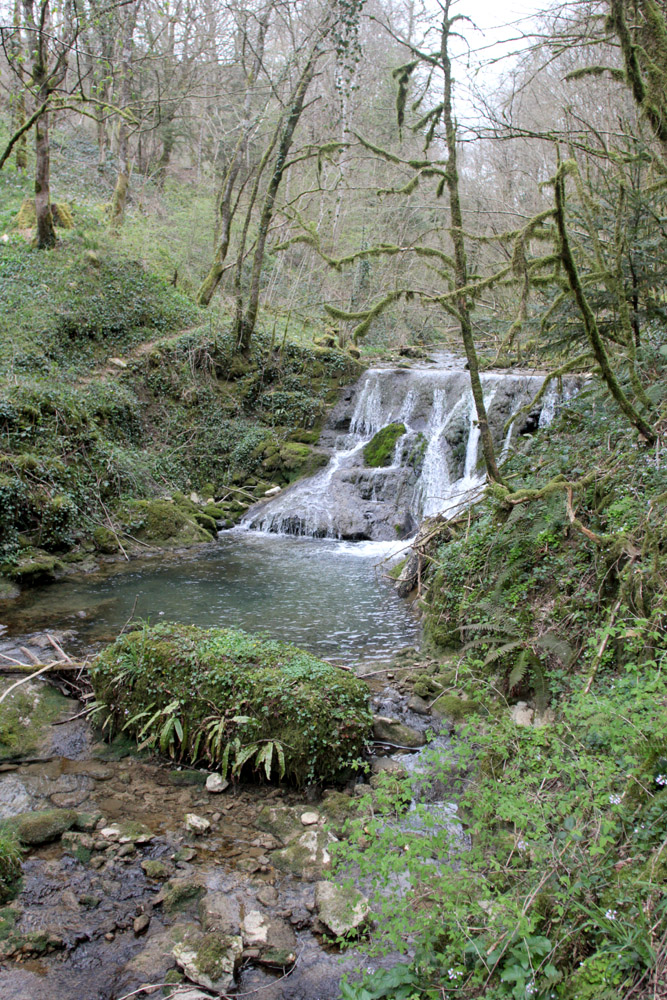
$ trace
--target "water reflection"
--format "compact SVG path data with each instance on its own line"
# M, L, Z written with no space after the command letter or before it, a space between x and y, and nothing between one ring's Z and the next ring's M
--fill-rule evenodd
M346 664L357 660L383 660L398 648L417 643L419 626L408 606L397 597L384 578L389 564L383 562L392 547L381 543L354 545L328 540L288 537L236 531L223 534L217 546L199 558L158 566L154 563L104 579L71 580L24 595L8 622L16 631L46 627L75 627L80 641L88 643L111 639L132 615L153 621L172 620L206 626L238 627L292 642L323 656Z

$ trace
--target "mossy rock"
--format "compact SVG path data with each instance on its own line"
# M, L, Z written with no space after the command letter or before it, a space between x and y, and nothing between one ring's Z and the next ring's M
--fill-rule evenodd
M33 229L36 225L36 212L34 198L25 198L16 218L16 227L23 230L28 229ZM74 224L72 213L68 204L64 202L51 202L51 208L54 226L65 229L72 229Z
M171 866L159 859L147 859L141 862L141 867L148 878L157 881L167 880L172 872Z
M175 878L166 882L155 899L155 903L162 903L165 913L170 913L180 912L201 898L205 892L205 886L193 878Z
M216 504L206 504L203 509L203 513L215 523L217 520L226 519L227 514L224 508Z
M112 530L105 526L99 525L94 530L92 536L93 542L96 550L104 554L113 554L119 551L119 541L117 536Z
M70 702L50 686L37 681L22 685L10 694L0 705L0 759L10 759L15 756L25 756L50 746L53 734L52 723L71 711ZM10 686L12 680L8 679L0 683L0 692Z
M0 577L0 601L5 601L14 600L19 597L21 592L20 588L17 584L6 578Z
M406 426L401 423L392 423L378 431L367 445L363 449L364 460L366 465L373 468L383 467L391 465L397 441L406 433Z
M60 838L64 832L70 830L77 822L77 811L70 809L49 809L23 813L3 821L0 831L11 831L21 843L28 846L37 846Z
M305 831L297 838L284 848L273 852L271 858L272 862L279 870L290 873L304 879L312 879L321 877L323 871L329 868L331 862L330 849L336 838L327 831L312 829Z
M329 791L318 807L327 822L327 827L339 838L344 836L347 831L347 827L353 820L361 817L363 807L363 816L369 811L362 805L359 799L339 791Z
M369 733L368 687L362 680L291 645L266 640L235 630L209 629L166 623L125 634L98 656L90 670L97 699L110 709L115 730L123 728L138 738L149 716L157 713L152 733L155 747L178 755L194 764L207 757L210 767L224 771L240 758L241 748L257 747L247 759L247 766L268 771L274 781L283 769L287 778L297 783L343 780L356 765ZM215 742L208 735L213 711L219 713L220 723ZM134 723L127 720L144 713Z
M479 702L472 700L467 700L457 696L449 694L442 694L432 706L432 713L455 722L460 722L472 715L478 714L484 711L483 707Z
M184 499L180 502L161 499L131 501L126 504L121 516L127 522L131 534L135 534L139 539L160 544L177 546L209 541L212 533L198 523L198 517L205 515L192 503L193 513L186 504Z
M42 583L53 582L56 578L58 571L62 569L62 562L55 556L37 548L28 547L20 552L16 565L7 568L6 574L18 583L30 586Z

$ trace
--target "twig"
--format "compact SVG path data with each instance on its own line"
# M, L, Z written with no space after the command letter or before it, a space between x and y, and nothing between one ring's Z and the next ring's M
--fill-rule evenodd
M52 726L57 726L65 724L75 720L82 717L89 715L95 709L91 706L74 715L62 720L56 721L51 723Z
M0 697L0 705L9 694L17 688L51 669L55 666L59 665L59 661L53 661L35 672L23 678L11 685Z
M584 695L589 693L598 668L610 637L612 627L614 623L616 615L621 605L621 598L619 598L613 608L608 623L605 634L591 666L591 671L586 685L584 689Z
M54 638L51 633L47 633L47 638L51 644L56 650L64 659L67 663L72 664L73 662L69 656L64 651L58 642Z
M234 998L230 998L230 1000L236 1000L237 997L248 997L259 993L267 989L273 988L278 983L285 980L287 978L294 972L303 953L305 946L303 947L297 956L293 965L289 970L276 980L266 985L253 990L234 994Z

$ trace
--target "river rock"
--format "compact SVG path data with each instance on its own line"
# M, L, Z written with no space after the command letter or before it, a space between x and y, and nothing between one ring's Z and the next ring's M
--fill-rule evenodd
M314 825L318 823L320 819L319 813L312 811L307 811L302 813L300 817L301 824L304 826L310 826Z
M318 829L308 829L286 847L273 853L271 861L278 869L289 872L306 879L317 878L330 864L331 859L328 849L336 839L331 833Z
M226 993L234 983L235 972L242 958L243 946L241 936L221 935L213 933L203 933L193 930L187 934L185 940L175 945L172 952L174 958L189 980L200 986L219 994Z
M136 937L145 933L149 926L151 917L148 914L144 913L136 917L133 922L133 931Z
M376 775L383 773L390 773L398 779L407 777L407 772L404 766L398 761L390 757L374 757L371 763L371 774Z
M29 846L36 846L60 838L63 833L73 827L77 818L77 812L71 809L51 809L24 813L15 816L9 822L22 843Z
M195 878L182 877L184 878L174 878L165 883L160 891L154 898L154 905L162 904L165 912L172 913L183 909L204 894L206 888Z
M417 749L425 745L426 741L424 734L397 720L383 716L375 715L373 719L373 736L377 742L390 744L393 746Z
M297 940L292 927L280 918L269 915L266 911L255 909L247 913L242 922L242 933L244 945L250 949L257 949L258 953L256 961L264 965L275 968L289 968L296 960Z
M292 808L285 806L272 806L266 805L260 811L254 824L257 829L273 836L283 845L287 845L299 835L303 829L301 824L300 815L301 811L297 808Z
M411 711L421 715L429 715L431 710L428 702L423 699L419 695L413 694L410 698L407 704L407 708Z
M194 813L188 813L185 817L184 824L187 830L196 836L200 836L209 832L211 827L210 821Z
M153 880L159 881L168 879L172 869L167 863L160 859L146 859L141 862L141 866L147 877Z
M355 888L345 888L326 881L319 881L315 887L315 904L320 922L336 937L348 937L359 934L361 930L368 921L370 914L370 906L367 898Z
M229 781L223 778L221 774L213 773L208 775L205 786L207 791L212 794L218 794L224 792L229 786Z
M199 913L203 928L208 932L215 932L219 934L237 936L240 932L241 908L237 898L225 892L208 892L199 902Z

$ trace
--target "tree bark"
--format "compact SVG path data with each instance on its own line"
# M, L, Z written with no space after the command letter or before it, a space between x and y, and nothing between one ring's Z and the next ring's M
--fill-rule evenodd
M130 172L129 151L129 130L126 118L123 114L120 120L118 132L118 157L119 165L115 188L112 196L111 207L111 223L113 228L118 228L122 225L125 214ZM138 4L132 4L127 11L123 39L121 57L123 71L120 100L121 106L125 113L130 102L131 94L131 66L133 47L133 37L136 24Z
M37 236L36 243L38 248L52 248L56 242L56 236L50 198L50 154L49 131L49 113L45 112L37 121L35 125L35 152L36 156L35 175L35 201Z
M254 254L247 308L243 310L241 303L238 299L234 333L237 349L242 352L248 352L256 324L259 302L260 282L268 233L274 213L276 196L285 172L287 158L296 128L303 110L304 101L315 71L317 52L313 50L303 71L295 92L289 114L283 126L272 173L264 199L259 224Z
M456 299L456 309L470 375L471 387L480 433L483 455L488 476L494 482L504 484L497 465L493 440L488 420L479 370L479 363L475 345L468 296L464 290L468 283L468 270L459 187L459 178L457 164L457 137L452 102L452 89L453 85L451 61L449 54L449 38L454 19L449 18L450 0L446 0L442 27L440 56L444 75L444 99L443 118L445 126L448 161L446 171L446 182L449 198L451 221L451 233L454 250L455 289L460 292Z

